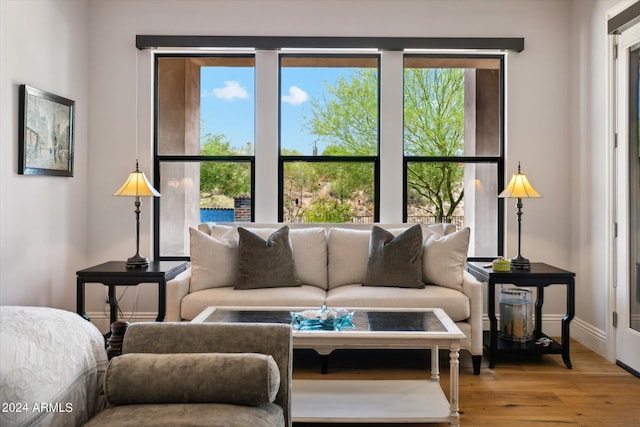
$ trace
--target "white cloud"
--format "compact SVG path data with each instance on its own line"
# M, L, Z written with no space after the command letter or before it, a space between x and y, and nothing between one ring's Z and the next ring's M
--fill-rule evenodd
M282 95L282 101L288 103L292 105L298 105L307 101L309 97L307 93L303 90L296 86L291 86L289 89L289 95Z
M215 97L220 98L226 100L233 100L237 98L247 98L248 94L245 88L244 88L236 81L224 81L225 85L221 88L217 88L213 89L213 93Z

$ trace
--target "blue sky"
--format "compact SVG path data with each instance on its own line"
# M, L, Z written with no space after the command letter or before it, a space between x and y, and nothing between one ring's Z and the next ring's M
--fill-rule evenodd
M233 147L241 147L248 142L254 142L254 110L255 96L254 67L202 67L201 72L201 134L225 134ZM281 143L284 148L295 149L306 155L312 154L315 137L301 128L304 115L311 115L311 99L320 99L326 82L330 84L334 83L340 75L349 75L351 68L311 68L289 67L281 69ZM324 146L320 143L317 148L321 153Z

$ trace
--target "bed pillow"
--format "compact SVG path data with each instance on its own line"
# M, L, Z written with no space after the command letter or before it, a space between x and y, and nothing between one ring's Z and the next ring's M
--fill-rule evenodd
M238 242L234 240L222 238L217 239L201 231L190 227L190 255L192 274L190 282L190 292L195 292L201 290L220 287L233 286L236 281L237 274L238 254Z
M289 236L289 226L283 226L265 239L254 233L242 227L238 227L239 240L238 247L238 273L234 288L241 290L263 288L301 286L295 274L295 267L292 248Z
M280 371L273 357L269 355L253 353L189 353L167 354L130 353L112 359L106 371L104 389L107 400L114 405L182 403L223 403L249 405L258 405L274 401L280 386Z
M422 280L422 251L423 247L422 232L422 227L418 223L395 237L391 232L374 225L371 232L369 248L369 256L366 276L363 285L368 286L388 286L408 288L423 288L424 284Z
M434 232L426 231L430 234L425 237L423 251L423 279L425 283L433 284L458 290L462 290L463 276L466 265L470 234L470 227L465 227L464 229L442 236Z

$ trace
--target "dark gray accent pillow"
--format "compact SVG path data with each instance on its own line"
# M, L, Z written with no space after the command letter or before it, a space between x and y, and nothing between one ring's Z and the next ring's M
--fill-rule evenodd
M379 227L374 225L371 231L367 272L363 286L388 286L408 288L423 288L422 275L422 230L420 225L416 224L397 236Z
M266 240L244 228L238 227L239 240L238 249L238 275L235 284L235 289L241 290L263 288L300 286L300 282L296 279L292 247L289 237L289 226L284 226L271 234Z

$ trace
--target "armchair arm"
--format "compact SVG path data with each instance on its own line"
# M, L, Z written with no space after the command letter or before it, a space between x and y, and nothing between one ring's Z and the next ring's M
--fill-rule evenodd
M127 330L123 342L123 354L130 353L257 353L271 355L277 364L280 372L280 384L275 403L282 407L287 425L292 426L291 413L292 354L292 334L290 325L280 324L230 323L191 323L171 322L165 323L141 322L132 324Z
M184 297L188 295L190 286L191 274L191 266L167 283L166 317L165 320L171 322L182 321L181 312L181 302Z
M482 283L467 271L465 269L463 276L463 293L468 296L470 303L470 316L469 321L471 328L471 351L472 355L482 355L483 349L483 323L482 319L483 313L483 298Z

